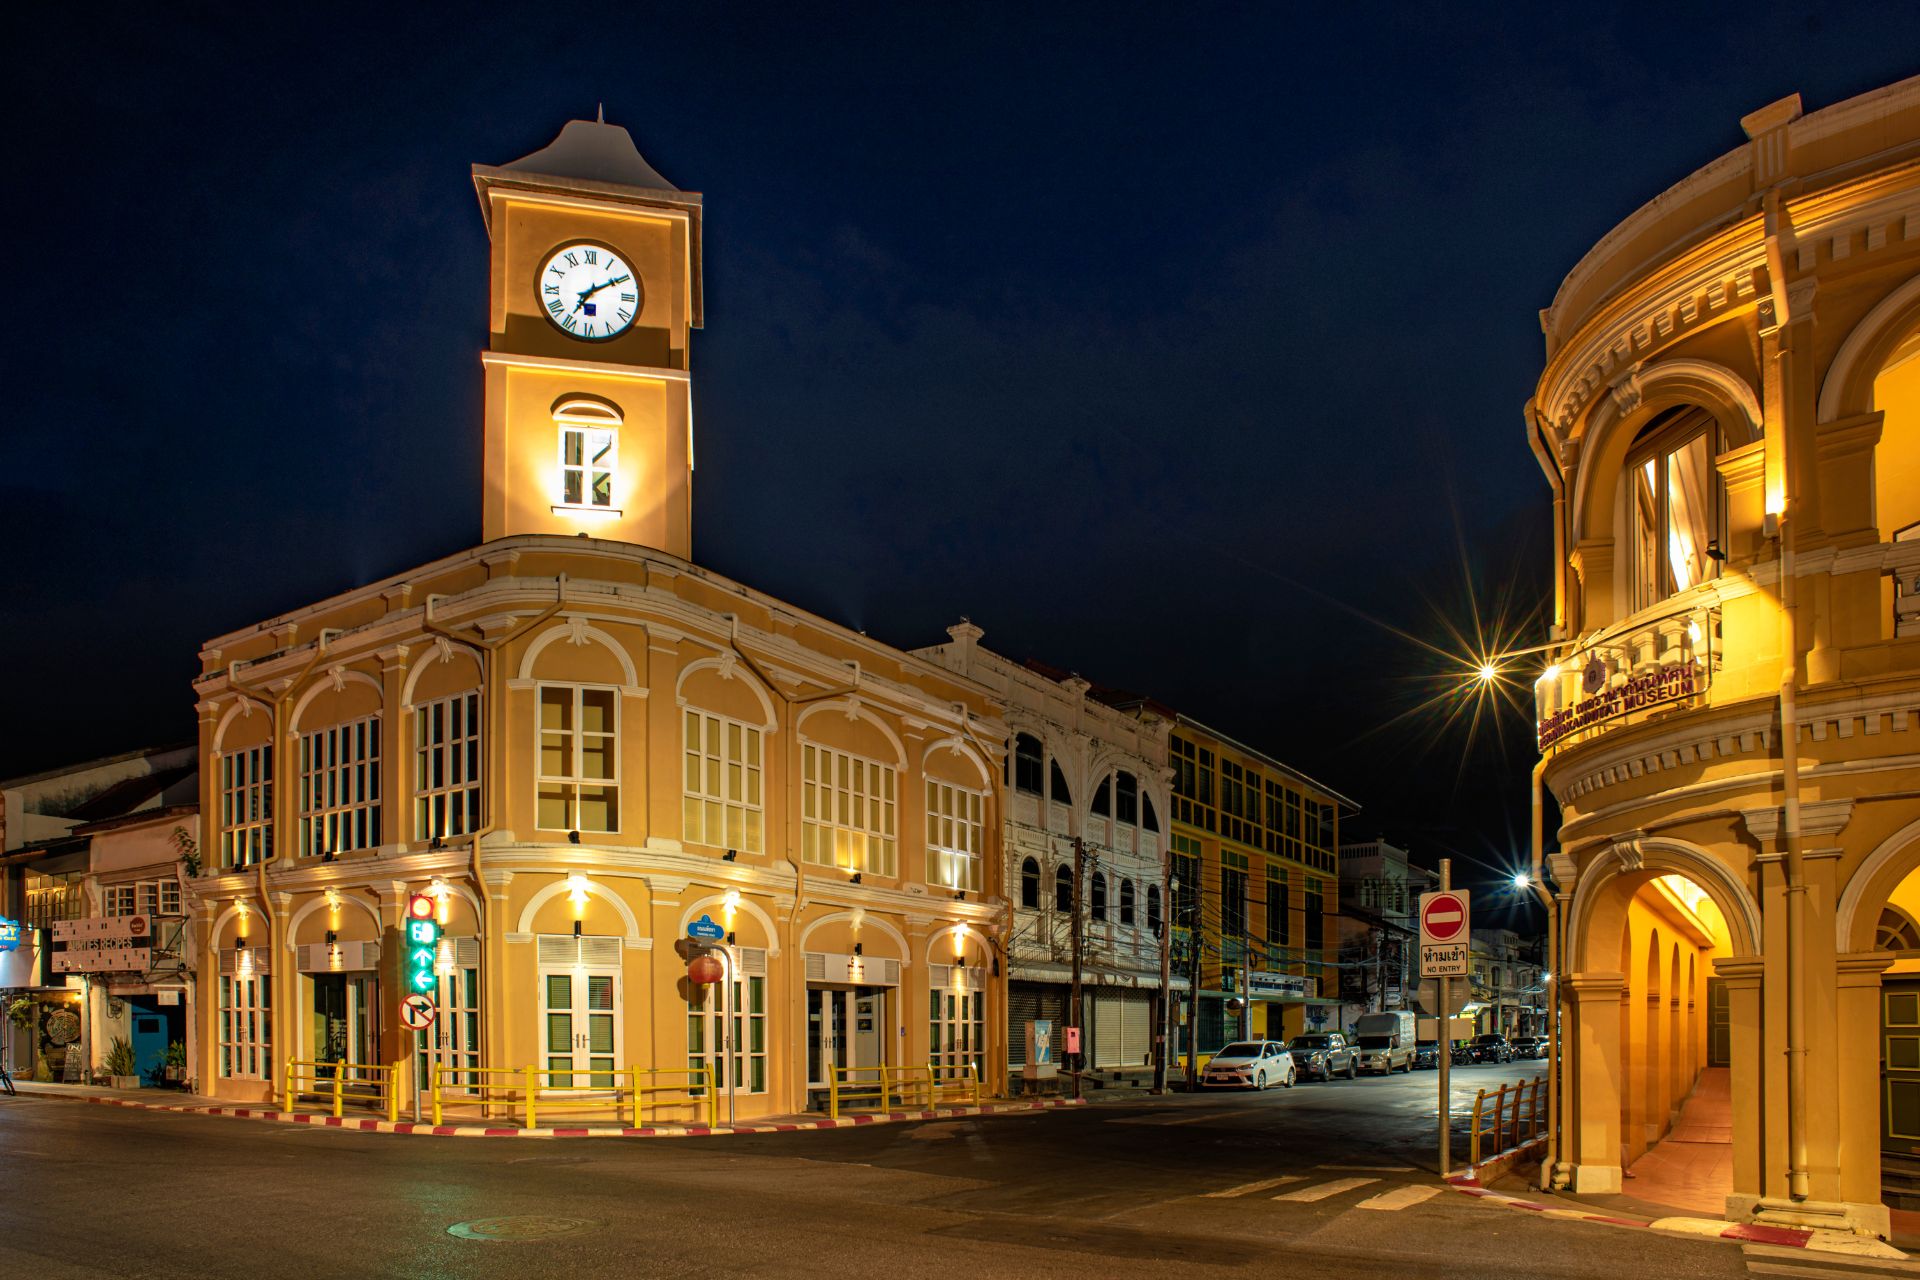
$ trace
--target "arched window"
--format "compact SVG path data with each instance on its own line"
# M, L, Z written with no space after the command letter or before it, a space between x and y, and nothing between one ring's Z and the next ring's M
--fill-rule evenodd
M1137 781L1133 775L1124 771L1116 774L1115 789L1115 817L1118 822L1129 825L1138 825L1138 804L1139 794Z
M1063 865L1057 869L1055 877L1055 905L1058 912L1068 913L1074 909L1074 891L1073 874L1070 867Z
M1159 886L1150 884L1147 889L1146 900L1147 922L1150 930L1157 936L1160 932L1162 919L1161 914L1161 896Z
M1044 764L1044 751L1038 739L1023 732L1016 737L1013 755L1013 783L1016 791L1037 796L1042 794L1042 772Z
M1107 918L1107 884L1103 873L1095 872L1092 882L1091 905L1091 916L1094 921L1105 922Z
M567 399L554 407L553 415L558 431L560 489L554 494L555 506L612 512L619 504L615 483L617 439L623 416L607 402L582 397Z
M1071 807L1072 803L1071 791L1057 759L1050 761L1051 802Z
M1716 426L1708 412L1693 406L1681 406L1656 417L1639 434L1627 465L1631 609L1642 609L1692 587L1718 572L1713 552L1720 537L1719 479L1712 462L1717 451Z
M1143 825L1146 830L1158 833L1160 829L1157 813L1149 795L1143 794L1141 798L1143 807Z
M1877 928L1876 949L1890 951L1907 951L1920 950L1920 928L1909 914L1900 908L1889 904L1882 911Z
M1038 909L1040 897L1040 870L1038 862L1032 857L1028 857L1023 860L1021 867L1021 907Z
M1119 923L1126 926L1135 925L1135 888L1131 879L1123 879L1120 884L1119 905Z
M1101 780L1092 802L1091 811L1093 815L1103 817L1112 817L1111 797L1112 793L1112 780L1110 776Z

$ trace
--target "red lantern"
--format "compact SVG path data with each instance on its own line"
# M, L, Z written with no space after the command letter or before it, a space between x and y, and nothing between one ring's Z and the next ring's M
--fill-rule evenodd
M708 953L694 958L688 965L687 973L689 981L696 985L708 985L720 982L724 976L724 966L718 958Z

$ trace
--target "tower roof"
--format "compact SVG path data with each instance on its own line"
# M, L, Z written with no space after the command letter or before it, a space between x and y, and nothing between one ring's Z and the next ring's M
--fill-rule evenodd
M553 141L545 147L500 167L505 170L568 179L578 179L665 192L679 191L650 166L640 154L626 128L598 121L573 120L567 123Z

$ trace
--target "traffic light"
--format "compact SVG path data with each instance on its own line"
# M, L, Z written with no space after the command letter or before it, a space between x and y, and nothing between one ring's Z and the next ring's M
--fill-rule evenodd
M428 894L415 894L410 897L404 930L406 992L431 995L437 990L436 964L441 930L436 918L436 902Z

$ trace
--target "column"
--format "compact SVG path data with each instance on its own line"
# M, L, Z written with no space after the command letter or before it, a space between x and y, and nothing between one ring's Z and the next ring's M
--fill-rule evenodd
M1891 953L1875 952L1842 954L1836 958L1836 1023L1847 1032L1838 1039L1837 1104L1838 1199L1849 1205L1849 1215L1884 1237L1890 1229L1886 1208L1880 1203L1881 1088L1879 1030L1881 1018L1881 976L1894 960Z
M1853 1025L1837 1020L1836 989L1836 883L1841 849L1806 849L1802 861L1805 890L1803 933L1806 1028L1806 1128L1811 1200L1832 1202L1849 1198L1841 1192L1840 1056L1852 1046L1842 1046L1842 1038L1872 1043L1879 1024L1876 993L1872 1015L1867 1021ZM1871 1092L1878 1097L1877 1080Z
M1621 1004L1627 988L1624 973L1593 973L1570 976L1565 983L1571 1006L1569 1032L1576 1045L1578 1104L1564 1133L1575 1193L1619 1193L1622 1183L1621 1150Z
M408 647L398 644L377 651L381 666L382 707L380 723L381 844L402 845L414 836L410 801L412 796L407 785L409 752L407 714L403 698Z
M1768 1096L1763 1094L1765 1039L1762 1029L1764 962L1759 956L1717 958L1713 963L1714 975L1725 981L1729 1006L1730 1096L1739 1102L1733 1109L1733 1197L1756 1201L1763 1193L1766 1153L1785 1124L1773 1122Z

